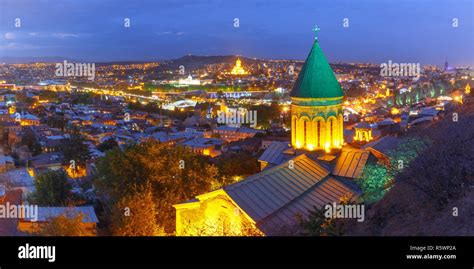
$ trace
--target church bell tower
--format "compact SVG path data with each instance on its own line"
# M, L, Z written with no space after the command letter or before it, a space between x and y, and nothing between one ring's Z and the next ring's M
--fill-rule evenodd
M304 149L309 151L320 150L330 151L332 149L341 148L344 142L343 133L343 116L342 101L344 94L329 64L320 47L317 35L319 29L317 26L313 29L316 34L314 42L310 52L298 76L291 93L291 143L294 149Z

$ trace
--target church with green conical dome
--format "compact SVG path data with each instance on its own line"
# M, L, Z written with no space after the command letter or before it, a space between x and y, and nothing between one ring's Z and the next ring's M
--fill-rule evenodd
M293 87L291 94L292 105L291 106L291 145L297 149L303 149L311 151L318 150L322 150L329 151L336 148L341 148L344 142L343 133L343 116L342 101L344 94L329 64L320 47L319 42L317 37L315 37L314 43ZM319 28L313 29L317 32Z

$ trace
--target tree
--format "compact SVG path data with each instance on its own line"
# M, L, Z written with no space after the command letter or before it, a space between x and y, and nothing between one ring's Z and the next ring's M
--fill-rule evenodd
M41 146L38 142L33 132L29 131L26 131L21 138L20 144L22 145L26 145L31 152L33 156L40 154L42 151Z
M34 99L27 96L26 93L22 92L17 92L15 96L16 101L28 104L29 105L31 105L36 102L35 101Z
M253 106L252 109L257 111L257 125L265 129L269 128L271 123L280 120L280 108L277 101L272 101L271 105L269 106Z
M257 228L254 224L245 219L242 219L241 225L239 230L235 230L228 226L226 227L222 227L216 223L212 223L202 222L197 224L193 224L187 225L183 229L183 235L200 236L249 236L251 237L264 236L264 233Z
M157 222L156 216L157 214L155 205L153 199L151 189L144 192L140 192L125 196L116 204L113 206L112 215L112 234L118 236L155 236L164 234L164 232Z
M118 143L113 138L109 138L106 140L98 146L97 145L97 149L101 151L102 152L104 152L114 148L118 146Z
M66 215L67 213L51 219L50 219L48 223L39 230L38 235L45 236L95 236L95 231L85 228L82 224L83 217L82 213L72 217Z
M93 93L74 93L72 96L71 104L90 104L94 103L94 101L100 98L99 96Z
M390 187L394 178L404 170L408 168L414 159L415 160L427 147L429 141L416 137L404 137L397 148L393 150L389 153L390 159L390 164L387 166L380 164L367 164L364 168L363 172L356 182L362 190L363 194L362 196L365 202L370 204L378 201L383 198L383 197Z
M301 215L297 215L297 220L302 231L302 235L317 236L330 236L332 235L339 236L344 234L346 229L343 222L335 218L326 218L326 211L325 206L320 209L314 206L313 210L309 210L307 218L305 218ZM348 195L345 195L339 198L339 205L352 205L356 203L351 199L352 197ZM329 203L328 205L332 207Z
M107 151L105 156L97 161L97 171L94 182L99 194L103 198L106 208L112 209L113 205L124 199L149 189L153 195L153 200L157 210L156 219L159 226L164 228L167 233L173 232L175 227L175 210L172 205L191 199L195 196L209 191L217 182L217 167L207 164L206 159L182 147L171 147L154 141L150 141L136 145L131 145L123 150L117 148Z
M33 195L34 204L35 203L41 206L63 206L67 205L70 200L70 191L72 187L68 181L65 173L61 170L57 171L50 170L37 176L35 182L35 191Z
M83 137L79 134L71 134L71 137L62 144L62 149L64 156L64 160L65 164L70 165L73 160L75 164L77 170L79 166L85 166L87 161L90 157L88 146L86 145Z
M360 178L357 182L363 194L362 195L364 201L369 204L380 200L388 189L386 188L392 179L389 175L389 173L384 165L378 164L367 164L364 168L363 172Z
M298 215L296 217L298 222L301 227L303 235L315 236L319 236L323 234L324 232L323 224L327 222L327 220L324 215L325 212L324 207L320 209L316 207L312 208L314 209L308 212L308 218L306 219L302 217L304 216Z
M257 158L250 155L247 153L243 152L241 153L234 153L223 156L218 160L217 165L219 169L219 174L222 185L226 185L235 181L234 178L237 177L243 178L243 177L257 173L260 171L260 167L258 163Z
M49 90L45 90L40 92L39 91L39 95L41 100L45 100L45 99L49 101L50 102L57 102L59 99L58 93L54 91Z
M46 124L51 127L54 128L62 129L63 131L67 124L67 120L65 117L57 115L53 115L53 116L47 118L46 120Z

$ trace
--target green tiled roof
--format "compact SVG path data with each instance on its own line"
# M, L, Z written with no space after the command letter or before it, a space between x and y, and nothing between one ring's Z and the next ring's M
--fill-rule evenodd
M306 98L329 98L342 97L344 94L328 62L321 49L317 40L315 40L311 50L300 73L291 93L291 97Z

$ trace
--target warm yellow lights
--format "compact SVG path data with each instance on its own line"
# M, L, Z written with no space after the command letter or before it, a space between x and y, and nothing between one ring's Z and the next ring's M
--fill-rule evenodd
M35 177L35 174L34 169L30 168L27 168L27 170L28 174L32 177Z
M372 140L373 140L372 134L372 130L368 128L357 128L356 130L356 134L354 138L355 141L363 141L368 142Z
M322 148L320 147L319 149L325 150L326 152L330 152L331 149L334 148L340 149L344 143L343 141L336 140L331 143L332 142L328 141L324 143ZM301 142L297 141L295 144L295 148L300 149L304 149L310 151L314 151L318 149L314 144L310 144L302 145Z
M231 199L223 189L220 189L215 191L201 195L196 197L197 202L193 202L174 205L176 209L176 236L258 236L262 234L255 225L251 218L242 210L234 205Z
M465 88L465 92L466 94L470 94L471 92L470 86L468 83Z
M243 179L243 177L241 176L233 176L232 180L233 179L236 183L237 182Z
M462 96L455 96L454 99L455 101L461 104L463 103L463 99Z
M394 107L391 109L391 113L392 115L396 115L400 114L400 110Z
M248 72L244 70L242 66L241 65L241 60L238 58L235 65L232 70L231 73L233 75L244 75L248 74Z
M87 175L87 171L85 167L77 166L74 170L72 167L68 166L64 166L64 170L65 170L69 177L74 179L75 178L85 177Z
M338 105L328 107L322 106L291 106L291 142L294 148L299 149L304 149L309 151L326 150L337 149L344 143L343 130L343 125L342 104L336 104ZM315 115L313 111L318 111L323 112Z
M329 153L330 151L330 142L326 142L325 144L325 148L324 146L325 149L325 152Z
M296 141L296 148L300 149L302 145L301 144L299 141Z

